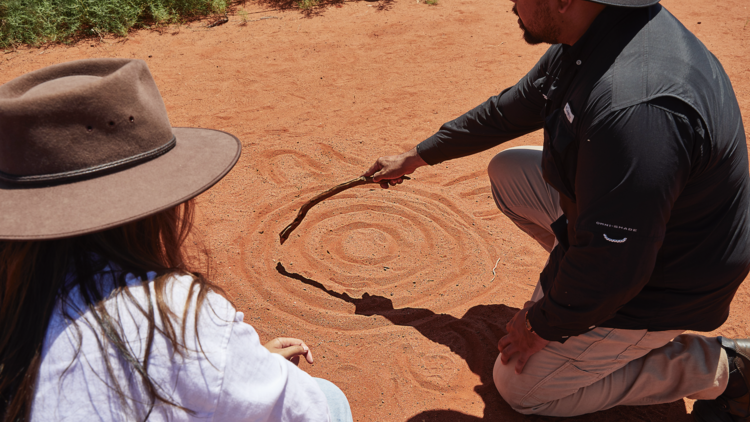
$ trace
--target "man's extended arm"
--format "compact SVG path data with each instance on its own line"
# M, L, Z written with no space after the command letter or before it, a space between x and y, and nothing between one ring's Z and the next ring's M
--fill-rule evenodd
M454 120L444 124L439 131L409 151L398 155L380 157L363 175L374 177L375 181L388 181L392 184L400 183L402 175L409 174L419 167L427 164L431 165L480 152L538 129L542 126L542 111L546 100L538 89L543 80L546 64L550 59L550 51L540 59L534 68L515 85L492 97L480 105ZM384 182L380 185L385 188L389 183Z
M470 155L483 151L541 128L543 123L542 110L546 101L536 86L541 83L539 76L541 70L538 65L514 86L507 89L454 120L443 124L439 131L418 145L417 152L430 166L444 161Z

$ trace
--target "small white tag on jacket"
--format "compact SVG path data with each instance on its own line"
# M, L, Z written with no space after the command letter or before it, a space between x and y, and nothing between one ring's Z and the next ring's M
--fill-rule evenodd
M566 116L570 123L572 123L574 119L574 116L571 110L569 103L566 103L564 110Z

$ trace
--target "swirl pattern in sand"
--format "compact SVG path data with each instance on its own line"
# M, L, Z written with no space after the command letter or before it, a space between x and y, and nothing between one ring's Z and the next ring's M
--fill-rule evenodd
M424 308L436 312L444 312L491 292L501 282L502 276L489 284L490 272L497 256L492 235L481 227L473 215L456 202L473 196L478 187L471 187L467 193L454 186L446 188L453 196L446 194L440 186L423 186L418 177L385 191L376 185L354 187L314 206L282 247L277 234L293 220L299 208L313 196L345 180L333 179L331 167L297 151L286 157L277 151L262 161L272 182L285 182L277 188L283 194L258 204L256 224L242 240L245 273L249 278L263 281L251 284L252 289L280 311L308 323L336 329L363 330L361 314L378 298L378 308ZM352 175L358 170L348 159L340 167L352 167ZM283 169L273 165L274 160L284 160ZM296 191L295 181L299 181L300 189ZM267 251L265 256L254 251ZM381 319L375 326L386 324ZM340 156L330 161L342 161Z

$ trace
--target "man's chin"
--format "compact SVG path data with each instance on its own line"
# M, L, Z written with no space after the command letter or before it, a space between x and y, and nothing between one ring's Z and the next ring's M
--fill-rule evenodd
M532 35L528 30L524 30L523 33L523 38L526 43L530 45L536 45L541 44L546 42L546 41L536 37L536 36Z

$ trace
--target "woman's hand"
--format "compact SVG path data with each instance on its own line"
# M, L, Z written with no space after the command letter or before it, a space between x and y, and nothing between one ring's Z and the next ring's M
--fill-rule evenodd
M309 364L313 364L313 356L307 345L301 340L293 338L285 338L282 337L271 340L263 346L272 353L279 354L296 365L299 365L299 358L302 354Z

